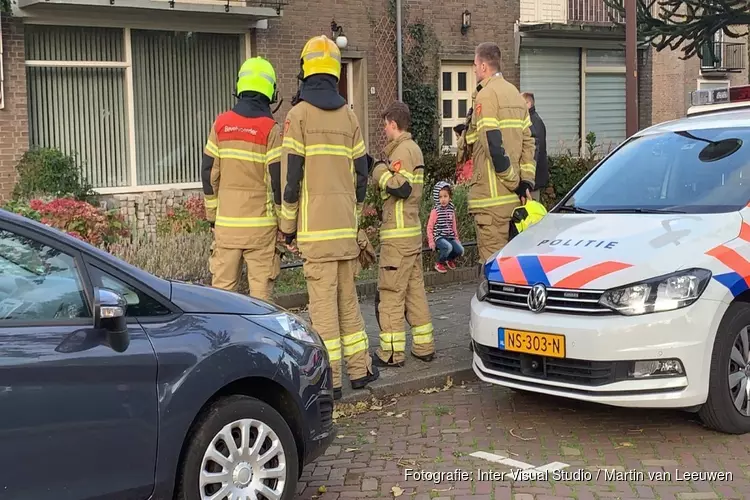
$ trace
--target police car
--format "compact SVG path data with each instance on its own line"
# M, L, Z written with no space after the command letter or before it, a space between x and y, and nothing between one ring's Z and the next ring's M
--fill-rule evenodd
M750 432L750 182L750 86L694 92L688 117L641 130L609 154L566 195L541 221L519 234L501 251L486 262L476 295L472 300L470 325L474 370L481 380L510 388L625 407L680 408L698 412L706 426L734 435Z

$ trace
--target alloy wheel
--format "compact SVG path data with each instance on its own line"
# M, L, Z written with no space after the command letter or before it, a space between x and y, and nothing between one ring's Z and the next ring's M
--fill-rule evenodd
M750 416L750 335L748 331L749 327L746 326L740 330L736 337L732 346L728 369L728 384L732 400L737 411L744 416Z
M205 500L280 500L284 492L287 472L285 451L279 437L267 424L255 419L241 419L226 425L214 436L203 457L200 474L200 499Z

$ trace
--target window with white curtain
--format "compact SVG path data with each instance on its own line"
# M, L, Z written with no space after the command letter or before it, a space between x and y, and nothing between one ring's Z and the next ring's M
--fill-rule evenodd
M190 185L200 182L199 167L202 150L212 122L216 115L232 106L236 73L244 55L244 35L106 28L25 25L30 141L32 146L56 148L79 157L87 180L101 190Z

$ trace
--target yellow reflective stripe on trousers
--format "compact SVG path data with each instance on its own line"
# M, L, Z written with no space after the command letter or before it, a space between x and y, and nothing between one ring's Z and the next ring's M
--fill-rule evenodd
M427 344L433 342L434 340L433 334L434 330L432 323L428 323L424 325L420 325L412 327L411 331L413 339L413 344Z
M519 201L518 196L514 194L506 195L488 198L484 198L469 200L468 205L469 208L486 208L505 205L517 205Z
M266 152L266 161L265 159L266 164L269 164L274 162L280 160L282 152L282 148L280 147L276 147Z
M360 141L359 143L355 145L352 151L353 151L353 157L355 158L359 158L360 156L364 156L366 152L366 148L364 142L365 141Z
M406 332L380 332L380 346L383 351L404 352L406 344Z
M212 209L217 208L218 204L218 198L214 195L205 195L204 198L204 204L205 208L210 209Z
M240 228L271 227L277 225L275 217L230 217L217 215L215 223L216 226Z
M337 338L329 340L324 340L325 347L328 352L330 361L341 361L341 339Z
M360 352L368 350L368 338L365 331L360 331L349 334L345 334L341 336L341 343L343 347L343 354L345 357L349 357Z
M282 144L282 147L292 149L296 153L302 156L305 156L305 146L298 141L290 137L284 137Z
M209 152L212 155L217 158L219 157L219 147L209 140L206 144L205 146L205 150Z
M237 149L225 148L219 148L219 159L231 159L249 161L257 162L265 164L266 160L265 154L255 152L245 151Z
M380 231L380 240L412 237L417 236L421 236L421 226L412 226L404 228L396 229L386 229Z
M353 228L342 228L342 229L310 231L297 232L297 241L302 242L328 241L332 240L352 238L356 238L357 234L357 229Z
M385 190L387 182L393 177L393 174L389 171L385 171L380 177L378 181L378 184L381 189L381 190Z
M306 232L308 228L308 213L309 199L307 179L307 175L303 175L302 187L302 191L300 197L300 203L302 212L301 215L302 228L302 232Z

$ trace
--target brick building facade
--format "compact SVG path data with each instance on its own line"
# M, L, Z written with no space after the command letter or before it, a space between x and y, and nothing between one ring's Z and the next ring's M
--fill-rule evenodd
M5 196L11 192L15 183L16 175L16 166L24 153L28 148L28 117L26 91L26 71L24 59L23 27L21 23L4 15L0 21L2 46L3 78L3 102L0 111L0 197Z
M300 49L309 37L321 34L331 35L331 21L337 22L349 41L342 53L345 65L340 87L359 118L371 152L377 153L385 145L379 117L382 109L397 97L393 0L378 0L362 3L333 0L289 0L279 13L266 2L231 3L228 14L217 0L195 0L165 11L167 3L154 1L153 11L94 6L95 0L66 0L70 5L32 0L23 0L29 6L2 21L4 109L0 109L0 199L12 191L16 165L30 145L48 146L79 154L86 177L104 194L200 188L197 165L205 136L214 115L233 103L231 94L237 67L250 54L266 56L275 65L283 103L276 116L281 122L296 91ZM503 74L520 89L534 91L550 135L584 136L590 129L602 134L624 135L624 76L622 33L601 19L587 18L595 11L577 6L603 0L542 0L458 1L402 0L404 25L423 22L437 37L436 58L430 61L438 87L442 145L452 146L451 126L464 120L474 85L472 62L475 45L485 40L496 41L503 50ZM745 47L742 71L725 74L701 70L699 60L680 61L678 52L642 50L639 55L639 112L641 127L685 115L689 92L698 86L748 83ZM462 11L471 12L471 26L462 34ZM563 5L558 13L537 5ZM413 47L407 35L404 50ZM86 9L72 11L73 4Z

